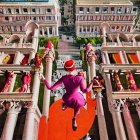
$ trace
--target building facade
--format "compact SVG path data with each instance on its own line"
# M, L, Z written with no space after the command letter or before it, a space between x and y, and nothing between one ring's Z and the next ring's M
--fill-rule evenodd
M107 33L113 32L128 33L132 32L134 23L137 13L137 7L133 6L133 3L128 0L113 1L113 0L106 1L106 0L93 1L87 0L89 1L77 0L76 7L76 31L76 35L80 37L92 37L100 35L104 35ZM108 27L104 27L104 24L108 25L106 26ZM105 31L106 29L106 33Z
M31 2L25 0L21 1L16 1L18 0L12 1L8 0L6 1L0 2L0 33L5 33L12 34L16 32L16 33L20 33L25 32L25 24L30 21L33 21L39 25L39 32L41 36L49 36L47 37L54 36L58 36L58 28L61 24L61 17L59 9L58 1L54 0L35 1L35 0Z

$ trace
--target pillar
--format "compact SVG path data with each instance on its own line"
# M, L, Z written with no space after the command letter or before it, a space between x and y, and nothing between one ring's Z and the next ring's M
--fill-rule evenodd
M46 70L45 77L48 81L51 85L52 71L52 67L54 59L54 52L50 50L46 53L45 59L46 61ZM48 90L45 86L44 93L43 106L43 110L42 114L46 116L48 120L49 113L50 99L50 90Z
M125 64L125 61L123 56L122 51L119 51L120 59L121 57L122 64Z
M123 124L120 112L121 112L120 108L121 106L121 102L118 102L115 100L112 101L110 98L112 93L112 88L110 76L109 74L104 74L104 80L106 81L105 83L107 88L106 89L107 94L108 102L109 109L112 115L114 126L117 140L127 140Z
M131 116L130 112L128 108L128 105L125 103L123 107L123 114L124 120L126 127L128 135L129 140L138 140L138 139L134 126Z
M140 106L138 106L140 105L136 106L136 110L138 114L140 120Z
M104 51L106 59L106 64L110 64L109 56L108 55L107 51Z
M9 110L7 114L7 116L3 130L1 138L1 140L12 140L13 138L14 130L16 125L18 114L21 108L21 106L19 106L14 102L9 103L11 104L11 108Z
M49 29L49 27L47 27L47 32L48 38L50 36Z
M108 140L108 137L106 125L104 113L102 102L102 97L103 97L101 93L101 89L100 91L98 91L96 96L97 110L97 115L98 121L99 131L100 139L102 140L105 139L103 140Z
M124 128L122 120L121 115L120 109L115 109L111 111L112 116L115 130L117 140L127 140Z
M33 93L32 100L33 105L31 105L28 109L27 114L26 112L26 117L24 129L23 134L22 140L32 140L34 135L35 115L37 113L35 113L37 106L39 93L40 83L39 75L39 71L35 71L33 84L33 88L32 93Z
M20 55L21 56L19 51L17 51L15 55L13 64L17 64L16 65L20 64L20 60L19 62L20 59ZM16 79L17 74L14 74L11 84L8 91L11 92L13 92L14 87Z
M119 33L117 36L117 42L119 46L122 46L119 36Z
M39 28L36 29L34 29L34 34L32 44L32 48L34 48L37 53L38 45L38 40Z

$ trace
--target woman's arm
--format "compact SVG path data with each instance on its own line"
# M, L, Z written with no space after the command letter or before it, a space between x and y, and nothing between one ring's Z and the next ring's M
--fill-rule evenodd
M93 83L93 79L90 84L86 87L84 79L82 78L80 82L80 88L83 93L86 93L92 90Z
M51 86L49 83L45 78L44 83L49 90L54 90L61 86L62 82L62 78L60 78L55 84Z

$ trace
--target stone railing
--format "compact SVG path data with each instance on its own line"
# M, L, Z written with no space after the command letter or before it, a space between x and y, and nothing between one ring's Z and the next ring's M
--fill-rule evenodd
M0 92L0 101L32 101L32 94L28 93L24 93L12 92L13 93L5 92Z
M115 42L107 42L106 46L111 47L116 47L117 45L117 43Z
M23 44L17 43L5 43L7 44L1 43L0 46L0 48L32 48L32 43L21 43Z

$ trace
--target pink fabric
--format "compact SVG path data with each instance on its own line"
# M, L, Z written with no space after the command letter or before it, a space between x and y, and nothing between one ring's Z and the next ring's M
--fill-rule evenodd
M64 76L57 81L53 86L50 85L47 80L44 80L44 82L47 88L51 90L54 90L60 87L62 83L64 84L66 91L66 92L63 96L63 98L62 98L66 106L67 106L74 109L74 116L76 116L79 112L80 108L84 106L86 103L86 102L83 95L80 93L80 89L83 93L85 93L89 92L92 88L92 82L86 89L84 78L82 76L74 75L66 75Z

